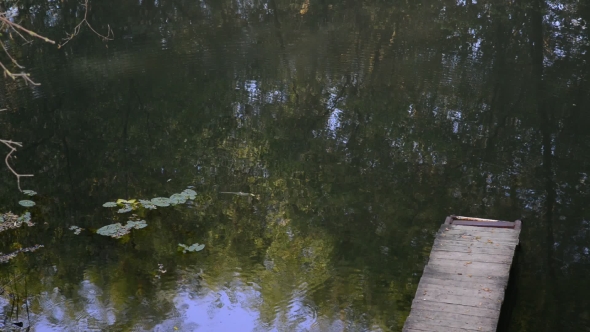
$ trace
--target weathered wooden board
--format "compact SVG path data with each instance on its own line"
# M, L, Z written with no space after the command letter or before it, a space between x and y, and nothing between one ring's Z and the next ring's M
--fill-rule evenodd
M433 310L441 312L447 312L451 313L477 316L490 317L494 317L499 314L497 310L479 307L445 303L440 302L420 301L415 301L412 306L412 309Z
M492 228L447 224L443 224L437 233L430 255L428 264L425 268L414 298L411 312L405 323L403 331L407 332L490 331L496 331L498 322L516 246L519 244L519 229Z
M511 264L513 256L506 253L502 254L487 254L479 253L467 252L464 253L460 252L453 252L433 250L430 255L430 259L450 259L458 261L473 261L486 263L490 263Z
M514 251L516 244L512 244L496 242L483 242L466 240L454 239L437 238L434 242L434 247L438 246L442 247L447 246L462 246L474 248L496 249L509 250Z
M482 316L475 316L453 313L428 310L420 310L415 317L418 320L434 323L439 326L444 326L454 328L460 328L469 330L484 331L495 331L497 323L496 319L494 318Z
M470 289L488 289L495 292L504 292L506 288L504 286L503 282L499 281L494 281L489 279L479 280L471 280L474 279L469 277L465 280L462 280L459 284L457 281L432 277L428 275L424 275L421 280L419 285L423 284L427 284L433 286L437 285L444 286L448 286L450 285L454 287L459 286L463 288Z
M507 284L508 280L508 276L484 276L468 274L454 272L450 272L454 270L452 269L444 268L428 265L427 265L424 270L423 276L440 279L444 279L455 282L464 282L468 281L481 282L496 282L504 284Z
M444 251L461 252L479 254L494 254L498 255L500 254L507 255L511 255L515 249L507 248L500 248L492 246L483 247L479 247L459 245L453 245L449 244L445 245L432 246L432 251Z

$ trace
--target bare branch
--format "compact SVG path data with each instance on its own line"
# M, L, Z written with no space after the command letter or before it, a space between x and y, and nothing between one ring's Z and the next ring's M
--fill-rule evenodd
M58 48L60 48L67 44L70 41L79 34L83 25L85 25L95 34L100 37L103 41L112 40L114 39L114 33L110 26L111 25L107 25L107 32L106 36L96 31L87 20L88 10L88 0L85 0L83 5L85 9L84 15L83 19L79 23L74 29L72 33L68 34L67 38L63 38L64 42L60 44L58 44Z
M29 35L43 40L48 43L55 44L55 41L40 35L32 31L27 29L16 23L11 21L9 17L6 14L6 12L0 12L0 18L1 28L3 29L8 28L13 31L22 39L27 43L30 42L21 32L23 32ZM19 73L14 73L11 71L0 61L0 66L2 69L5 77L9 77L15 80L18 78L22 78L25 82L36 86L41 84L32 81L28 74L23 72ZM25 68L19 64L9 52L4 43L5 42L0 41L0 44L4 52L15 66L20 69Z
M20 178L23 177L32 177L35 175L31 174L21 174L16 172L12 167L9 162L9 160L12 156L13 153L16 152L18 147L22 147L22 143L9 140L1 140L0 138L0 143L1 143L7 146L10 150L10 152L6 155L5 159L5 163L7 167L17 178L18 189L22 192L22 190L20 184Z
M4 71L4 75L9 77L13 79L14 80L20 77L27 83L37 86L41 84L35 82L30 78L28 73L20 72L22 73L13 73L1 62L0 61L0 66L3 70Z
M33 37L41 39L46 42L53 44L56 42L46 37L40 35L32 31L25 28L18 24L11 21L10 20L6 15L6 13L0 13L0 22L8 26L18 33L18 30L22 31L28 34ZM26 38L25 37L21 35L22 38L26 40Z

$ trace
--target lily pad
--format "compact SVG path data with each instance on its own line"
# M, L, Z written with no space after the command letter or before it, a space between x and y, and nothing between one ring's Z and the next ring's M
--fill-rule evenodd
M120 223L115 223L117 224L113 224L107 225L102 227L97 230L97 233L101 235L108 236L115 238L119 238L129 233L130 229L121 225Z
M157 209L157 206L151 202L152 201L140 199L139 202L144 208L151 210Z
M205 246L206 245L202 244L195 243L194 245L188 246L184 244L179 244L179 247L183 248L183 253L190 252L197 252L203 250Z
M23 192L22 190L23 194L30 196L33 196L37 194L38 193L32 190L23 190Z
M156 197L158 198L153 198L151 201L153 204L159 207L166 207L170 206L170 199L165 197Z
M185 189L181 194L189 199L193 200L195 199L197 194L196 191L195 191L191 189Z
M187 198L187 197L181 194L173 194L170 198L170 203L173 205L183 204L186 202Z
M20 206L29 207L35 206L35 202L30 200L23 200L19 201Z
M125 205L125 206L117 211L119 213L125 213L129 212L133 210L133 207L130 205Z
M115 238L119 238L123 236L128 234L133 229L139 229L147 227L147 224L145 220L139 220L135 221L131 220L124 226L119 223L104 226L97 230L97 233L101 235L108 236Z
M117 203L113 202L107 202L105 203L101 206L108 208L117 207Z
M147 224L145 220L131 221L131 220L126 223L128 224L123 227L138 229L141 229L147 227Z

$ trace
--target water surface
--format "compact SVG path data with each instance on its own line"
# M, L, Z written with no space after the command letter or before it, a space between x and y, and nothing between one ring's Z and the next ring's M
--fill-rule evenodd
M587 207L590 158L588 60L590 6L580 1L378 1L312 0L93 1L88 19L99 33L112 26L116 38L105 43L86 28L62 49L39 42L24 46L14 44L15 55L42 86L35 87L5 79L0 92L2 100L2 137L25 143L13 165L19 172L36 174L21 180L23 188L37 191L30 213L36 225L0 233L2 253L39 244L45 247L1 265L3 326L21 321L33 331L391 331L401 331L437 229L449 213L507 220L523 218L522 247L516 282L517 293L509 331L590 331L590 217ZM99 227L129 220L129 216L101 206L107 201L171 196L191 185L198 194L194 201L139 214L149 225L118 240L95 234ZM58 41L80 21L84 9L76 2L19 2L22 24ZM2 211L24 212L14 176L5 170L1 177ZM182 254L177 244L205 243L204 251ZM78 236L69 228L73 225L85 228ZM252 195L223 194L238 191Z

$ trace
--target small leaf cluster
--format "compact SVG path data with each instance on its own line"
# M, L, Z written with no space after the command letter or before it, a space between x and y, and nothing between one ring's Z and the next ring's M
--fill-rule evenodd
M193 200L196 198L197 192L192 189L188 188L179 193L174 194L169 197L155 197L150 200L140 199L131 199L127 200L123 199L119 199L115 202L107 202L103 204L103 207L110 208L119 207L118 213L126 213L142 208L149 210L154 210L160 207L167 207L186 203L189 200Z
M200 251L204 249L205 245L203 244L202 244L195 243L189 246L188 246L184 244L179 244L179 249L182 248L183 253L190 252L196 252Z

